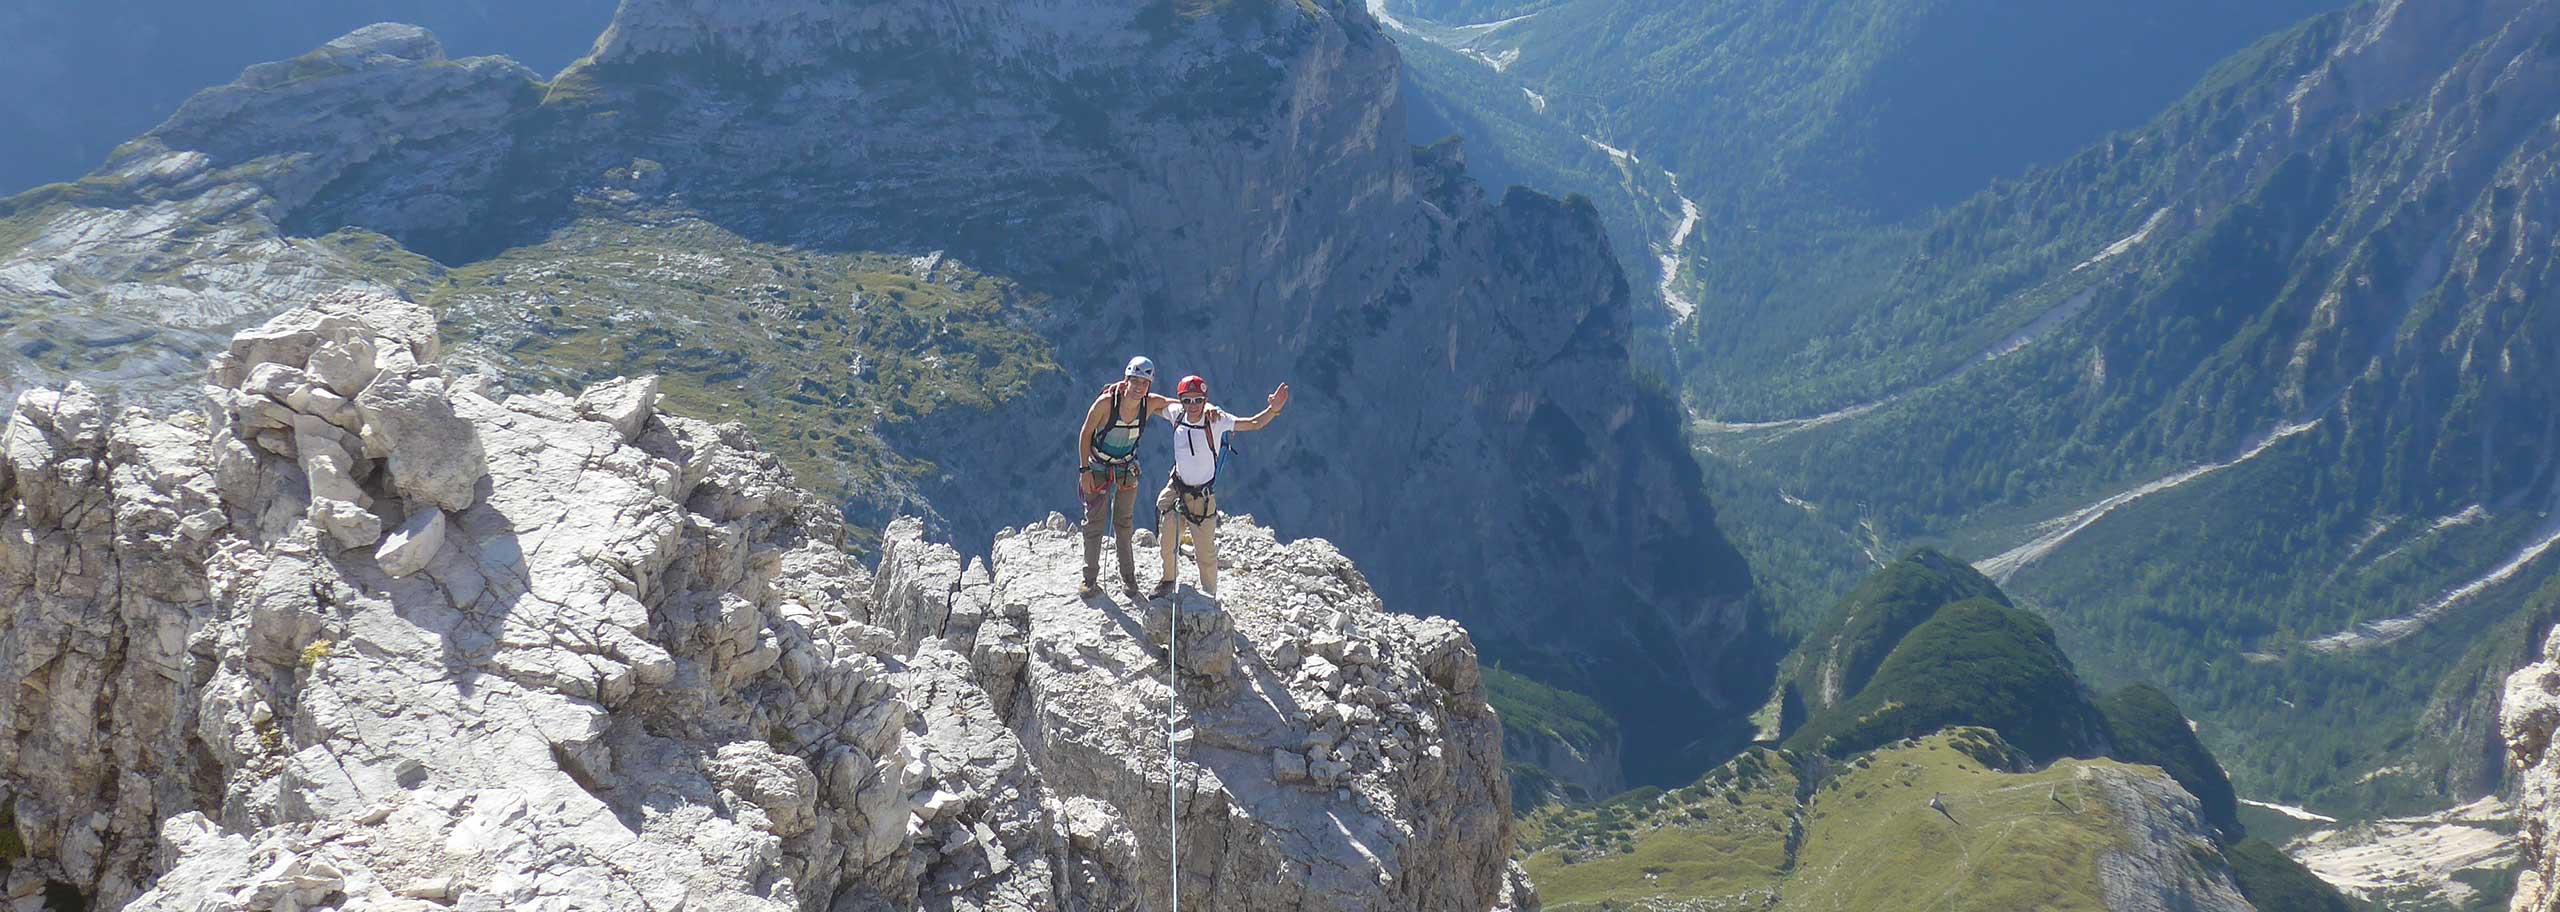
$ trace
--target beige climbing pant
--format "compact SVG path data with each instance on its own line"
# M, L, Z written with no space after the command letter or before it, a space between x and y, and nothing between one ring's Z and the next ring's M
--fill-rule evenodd
M1162 580L1176 580L1179 541L1185 528L1191 532L1202 592L1215 596L1217 561L1215 535L1217 525L1216 498L1214 492L1192 494L1186 497L1170 479L1156 503L1158 520L1157 533L1162 560ZM1184 516L1184 511L1206 518L1195 522Z
M1124 466L1114 467L1109 471L1108 480L1099 490L1084 493L1083 502L1085 513L1082 529L1084 544L1083 579L1089 584L1097 581L1101 544L1105 531L1106 518L1115 538L1115 548L1120 574L1125 584L1133 588L1137 585L1133 552L1134 508L1138 497L1139 469L1133 460Z

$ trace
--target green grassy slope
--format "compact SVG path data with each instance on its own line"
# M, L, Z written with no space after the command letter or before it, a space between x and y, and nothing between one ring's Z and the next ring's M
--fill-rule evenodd
M1563 912L1668 912L1694 909L1935 910L2103 909L2099 859L2138 838L2114 801L2131 782L2166 783L2160 770L2107 759L2069 759L2036 770L1990 730L1962 727L1886 746L1832 766L1793 752L1754 750L1678 791L1636 794L1607 806L1546 814L1525 823L1524 862L1547 909ZM2188 875L2208 879L2226 866L2210 840L2189 836ZM1943 801L1944 815L1928 806L1932 796Z
M1548 910L1641 909L1650 900L1674 898L1742 903L1756 908L1755 900L1773 895L1793 866L1793 845L1807 785L1800 756L1757 748L1709 772L1694 785L1667 793L1647 789L1622 801L1586 809L1549 811L1523 822L1523 862Z

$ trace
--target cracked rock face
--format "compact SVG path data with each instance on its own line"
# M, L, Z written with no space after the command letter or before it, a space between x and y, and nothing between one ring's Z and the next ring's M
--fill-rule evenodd
M493 401L442 369L427 312L392 297L327 296L242 334L210 372L205 413L158 417L75 386L20 395L0 440L0 666L14 685L0 701L0 820L26 852L7 868L11 897L69 887L106 906L140 909L1159 910L1169 889L1168 784L1180 798L1183 909L1482 909L1535 907L1514 866L1499 741L1466 633L1452 622L1387 614L1349 561L1320 540L1285 543L1246 520L1227 527L1224 604L1186 594L1152 607L1075 596L1081 551L1062 519L1003 533L987 561L965 563L910 522L891 526L876 574L846 557L835 507L808 497L737 429L657 413L648 379ZM1178 761L1166 766L1165 628L1180 620Z
M1188 589L1148 610L1105 597L1079 598L1081 541L1054 515L1048 522L1000 533L986 563L963 566L950 550L924 543L912 523L891 527L879 587L919 595L881 602L884 628L922 616L926 651L950 650L949 664L970 669L993 714L1020 737L1019 751L1066 795L1068 837L1091 853L1063 875L1072 882L1112 870L1142 872L1137 882L1111 886L1157 896L1167 893L1164 636L1174 613L1180 613L1180 700L1175 723L1184 907L1227 909L1474 909L1502 893L1508 874L1508 795L1499 760L1499 725L1486 707L1471 641L1454 622L1386 613L1352 564L1322 540L1279 543L1269 531L1239 517L1221 525L1221 605ZM958 762L928 750L930 776L968 807L989 790L972 772L999 764ZM929 704L923 713L931 730L940 711Z
M2554 838L2560 838L2560 755L2552 752L2554 733L2560 729L2560 657L2560 631L2554 631L2543 643L2538 655L2543 657L2509 676L2501 707L2502 732L2514 776L2521 860L2512 909L2537 911L2560 908L2560 851L2555 851Z
M1001 281L1038 346L998 370L986 404L873 423L890 400L866 379L826 412L879 452L809 471L893 481L844 492L865 516L920 511L969 550L1056 505L1069 434L983 447L984 429L1049 423L1083 408L1128 355L1172 349L1214 369L1223 401L1242 409L1285 380L1304 404L1250 446L1254 509L1281 529L1333 539L1399 604L1452 613L1523 670L1666 724L1630 732L1627 758L1669 757L1701 737L1730 741L1759 690L1760 626L1746 566L1717 531L1674 399L1630 386L1634 309L1593 207L1527 192L1489 193L1470 179L1454 144L1415 150L1392 35L1356 0L1167 3L1162 0L636 0L622 4L590 55L549 81L504 59L452 58L416 28L377 25L197 95L160 127L124 146L73 195L33 197L5 221L28 240L0 257L1 345L56 356L0 360L0 393L75 379L154 394L194 371L197 351L289 303L341 288L410 289L462 323L456 354L521 381L605 371L585 344L560 350L532 299L499 283L437 293L421 258L593 276L587 256L551 241L573 235L687 264L613 294L619 324L682 326L711 315L691 282L746 265L739 248L690 238L695 220L759 245L910 256L929 285L943 262ZM415 424L384 421L367 454L448 510L463 509L458 470L380 441ZM705 365L668 366L673 390L735 389L729 359L753 354L704 337ZM288 360L361 409L366 358L351 352ZM323 503L344 542L364 539L364 503ZM622 391L587 391L580 415L635 415ZM892 456L938 467L911 477L870 463Z

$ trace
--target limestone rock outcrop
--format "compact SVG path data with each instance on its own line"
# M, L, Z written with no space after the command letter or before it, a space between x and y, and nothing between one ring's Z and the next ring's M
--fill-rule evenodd
M2560 732L2560 651L2560 630L2553 631L2544 640L2536 660L2508 677L2501 707L2501 729L2516 790L2516 804L2521 860L2511 908L2520 912L2545 912L2560 908L2560 820L2560 754L2553 751L2555 732Z
M1092 846L1084 864L1100 870L1145 872L1137 883L1111 887L1166 894L1166 693L1162 641L1177 620L1181 698L1174 725L1185 907L1225 909L1475 909L1507 883L1508 796L1499 761L1499 724L1485 707L1472 644L1458 624L1387 613L1348 560L1322 540L1282 543L1246 518L1221 527L1222 600L1210 600L1185 587L1173 598L1139 609L1104 598L1079 599L1081 543L1062 516L1043 523L999 533L988 560L963 565L954 551L923 542L914 523L891 528L876 590L907 595L875 602L883 626L902 626L951 667L967 671L992 713L1021 737L1020 749L1057 789L1074 783L1062 822L1072 843ZM937 788L970 809L1005 789L969 772L1006 764L943 762L927 751ZM1093 881L1090 869L1065 871L1070 880ZM926 728L948 727L928 707Z
M986 427L1034 427L1080 408L1131 353L1182 354L1242 411L1285 380L1302 403L1247 447L1256 511L1279 527L1336 541L1396 603L1450 613L1522 671L1664 724L1627 730L1635 778L1674 779L1691 744L1739 744L1767 645L1747 566L1719 532L1673 396L1627 379L1635 372L1633 303L1592 206L1476 184L1454 145L1409 133L1396 40L1357 0L1167 4L1153 0L632 0L580 61L547 80L505 60L452 57L416 28L374 26L202 94L73 188L0 205L0 234L28 240L0 254L0 344L49 357L0 360L0 392L79 379L148 394L193 371L199 347L330 288L403 288L458 323L454 361L484 364L509 390L660 370L679 396L808 401L789 426L763 410L746 415L776 447L830 423L805 471L842 491L866 524L913 512L975 554L998 530L1059 507L1071 434L1036 434L986 447ZM749 251L792 258L854 252L915 263L914 278L939 287L961 271L996 281L1003 324L1035 339L957 347L873 331L801 347L878 317L953 330L932 307L747 278ZM741 319L760 337L794 340L787 351L683 328ZM986 392L915 409L907 391L980 381ZM612 300L590 336L554 306ZM921 376L882 365L929 353ZM808 375L784 361L846 365ZM342 508L350 540L368 531Z
M910 521L891 526L876 574L847 557L837 507L808 496L739 430L657 412L651 380L492 400L440 365L430 315L395 297L339 293L244 332L211 371L206 413L157 416L77 386L19 396L0 445L0 717L0 823L9 897L70 890L102 906L141 909L1161 910L1174 858L1166 801L1180 799L1182 909L1480 910L1535 907L1514 865L1500 746L1467 633L1452 622L1388 614L1351 563L1323 541L1283 542L1247 519L1228 525L1223 600L1188 593L1150 607L1075 596L1081 554L1061 518L1003 533L986 560L965 562ZM1168 764L1165 628L1179 621L1180 691Z

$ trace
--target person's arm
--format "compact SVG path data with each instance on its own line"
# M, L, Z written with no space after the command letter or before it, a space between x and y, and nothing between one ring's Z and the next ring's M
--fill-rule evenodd
M1268 398L1266 409L1248 418L1238 419L1234 431L1254 431L1265 427L1283 411L1289 399L1289 389L1287 383L1281 383Z

